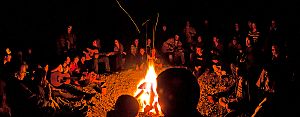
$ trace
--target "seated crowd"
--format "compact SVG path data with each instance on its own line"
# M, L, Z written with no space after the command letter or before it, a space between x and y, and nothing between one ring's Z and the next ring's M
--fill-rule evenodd
M177 89L177 84L172 84L168 79L160 77L176 77L180 82L184 86L194 85L195 80L206 71L214 71L220 76L229 75L233 75L236 80L236 85L229 87L227 91L211 95L207 97L210 102L214 103L216 102L228 110L227 116L236 116L247 113L250 115L254 113L266 114L263 116L275 116L276 111L269 112L265 110L261 113L256 107L263 99L267 99L267 104L274 104L268 100L278 101L278 95L284 94L284 89L287 83L282 81L283 74L288 74L287 67L289 57L286 51L282 49L287 46L279 35L276 25L272 25L275 20L272 20L272 24L270 28L268 36L263 37L256 27L256 23L250 21L248 33L240 31L239 23L234 23L235 30L226 38L208 31L205 27L198 33L188 20L183 31L178 33L170 34L167 31L167 25L162 25L163 29L159 34L156 40L161 43L152 44L152 39L147 39L146 45L140 44L139 39L135 39L129 48L125 48L118 39L114 39L114 44L113 51L106 53L102 47L100 38L94 39L89 47L85 48L77 48L73 38L70 42L70 36L59 40L63 42L67 42L66 45L60 48L61 52L59 55L64 55L60 64L56 66L50 65L44 61L39 63L33 60L30 55L23 56L14 52L7 48L1 56L0 97L1 106L0 111L6 111L15 116L35 115L37 116L53 114L53 111L67 110L71 113L84 113L85 109L89 103L83 104L79 107L75 107L72 102L83 100L89 101L96 93L87 92L82 89L88 85L91 85L101 93L101 88L104 83L101 79L100 74L110 74L114 71L120 71L124 69L146 70L149 61L155 63L155 68L162 68L165 66L176 66L185 67L188 71L182 71L174 69L167 70L158 76L158 88L162 87L157 91L160 96L161 105L165 115L170 116L200 116L196 109L196 105L200 95L193 92L200 92L199 87L194 88L190 87L174 91L167 89L164 90L164 86L170 86ZM171 95L175 97L181 95L185 95L191 91L193 95L184 99L171 99L166 95ZM183 81L181 75L191 75L184 72L192 72L191 81ZM193 102L185 103L186 100L190 100ZM178 107L172 106L178 102ZM131 50L126 53L126 49ZM42 112L40 108L45 108ZM184 84L186 82L193 84ZM26 99L29 101L20 101ZM183 107L189 108L178 108Z

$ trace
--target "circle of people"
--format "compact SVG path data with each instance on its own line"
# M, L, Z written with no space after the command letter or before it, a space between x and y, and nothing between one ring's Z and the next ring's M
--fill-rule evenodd
M240 114L246 112L251 113L248 108L242 108L251 101L260 102L262 99L255 99L257 90L257 87L268 93L273 93L276 91L274 85L276 78L270 79L271 76L275 76L273 68L279 68L287 64L288 56L283 48L287 46L282 34L278 28L275 20L272 20L267 36L264 38L256 27L256 23L252 21L248 21L248 26L245 32L241 31L239 23L234 23L234 29L229 35L230 40L222 40L218 35L213 33L208 24L208 20L205 20L201 31L197 32L188 20L186 25L181 33L170 34L165 23L162 26L162 30L158 34L156 43L152 44L153 40L147 39L145 49L141 45L139 39L134 39L129 52L125 52L123 46L118 39L114 40L114 48L112 52L104 52L99 38L93 40L90 46L86 48L76 56L78 50L76 42L76 36L72 31L72 26L68 26L67 33L57 40L57 55L66 55L61 63L56 68L49 70L49 63L44 64L40 63L33 65L34 62L30 55L32 50L28 49L28 56L20 58L18 68L13 70L14 66L10 65L12 57L11 51L8 47L2 56L1 69L1 100L9 100L6 96L14 95L15 96L20 94L8 93L9 92L16 92L16 90L22 90L31 102L33 100L38 100L39 104L49 103L52 108L74 108L69 111L80 110L88 104L78 107L53 99L53 95L61 100L73 101L82 99L89 100L96 93L83 91L80 87L84 87L90 84L101 93L101 89L104 83L99 77L100 73L109 74L113 73L111 69L111 60L115 66L115 70L119 71L125 69L125 67L140 70L146 70L148 63L153 63L157 69L166 66L181 66L187 69L197 78L207 71L212 71L219 76L233 75L237 80L235 95L229 98L225 98L228 93L220 93L211 95L207 97L209 101L213 103L217 102L228 110L228 114ZM164 114L171 116L177 112L178 115L185 115L200 116L195 109L194 102L183 104L183 107L192 106L184 109L182 108L170 107L165 103L175 103L161 96L164 100L161 104ZM28 109L20 108L20 106L12 106L12 113L17 114L24 114ZM2 101L2 106L3 110L10 111L9 107ZM22 104L26 105L24 101L17 101L9 105L17 105ZM163 89L158 89L158 94L165 95ZM198 100L199 95L195 95L192 101ZM261 103L255 110L255 114L261 107ZM12 83L19 88L10 87ZM173 71L167 71L176 74L176 69ZM249 89L243 92L245 86ZM177 96L179 94L169 91ZM179 102L184 100L175 100ZM176 77L174 76L165 76L168 77ZM263 101L267 101L265 97ZM160 81L157 85L160 86Z

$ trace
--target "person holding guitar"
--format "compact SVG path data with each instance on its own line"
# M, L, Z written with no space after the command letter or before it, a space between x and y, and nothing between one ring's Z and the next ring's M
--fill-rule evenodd
M82 90L82 88L79 88L71 84L71 79L77 78L79 77L71 77L70 72L70 66L69 68L70 61L70 57L67 56L65 59L64 63L59 65L58 67L52 70L51 69L51 74L50 83L51 83L53 87L52 89L54 90L58 90L63 89L65 91L69 92L71 94L71 97L73 97L72 94L73 95L80 96L78 97L84 96L84 95L88 97L96 95L93 93L89 93ZM59 95L61 95L60 93Z
M182 61L181 62L181 65L184 65L185 63L184 50L182 42L181 43L180 38L178 34L174 34L176 35L174 37L170 37L167 41L163 43L162 52L166 54L167 54L169 62L172 64L176 63L174 62L178 60Z
M58 65L55 69L51 70L51 77L50 81L53 86L58 87L62 85L63 84L68 84L70 83L70 79L67 79L67 80L63 82L63 80L62 82L63 78L69 78L70 76L70 69L69 65L70 61L70 57L67 56L63 64Z
M162 53L166 56L164 56L166 60L169 60L167 61L171 64L173 64L174 47L175 41L174 37L169 37L167 41L164 42L162 47L161 49Z
M106 72L110 73L110 67L108 55L109 57L111 54L112 53L108 53L102 52L101 47L100 39L95 39L94 41L93 39L92 46L87 48L86 47L87 52L85 51L82 52L86 55L86 60L91 67L93 71L98 74L99 72L99 63L102 62L105 64L105 68Z

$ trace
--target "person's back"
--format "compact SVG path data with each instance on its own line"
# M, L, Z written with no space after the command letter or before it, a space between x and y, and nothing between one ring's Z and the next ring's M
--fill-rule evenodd
M200 95L200 88L196 78L189 70L182 68L171 68L164 71L158 75L157 80L157 91L159 99L158 100L161 107L161 109L165 117L201 117L201 114L197 111L197 107Z

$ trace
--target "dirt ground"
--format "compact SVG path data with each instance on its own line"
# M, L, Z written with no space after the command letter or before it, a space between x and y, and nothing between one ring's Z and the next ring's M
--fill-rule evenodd
M105 94L101 94L99 93L94 97L93 97L91 101L96 105L90 108L87 115L89 117L105 117L107 112L113 109L114 105L116 101L120 95L126 94L134 96L135 91L137 90L137 86L140 81L144 78L146 74L146 70L130 70L132 69L128 70L117 73L107 76L102 75L100 79L105 81L106 90L107 89ZM200 87L200 94L201 94L198 105L198 108L197 108L202 115L211 116L220 116L226 112L226 110L216 104L212 104L208 102L207 97L208 94L212 94L225 90L226 86L231 86L234 82L235 81L231 78L218 78L212 73L209 74L200 76L198 80ZM158 74L167 68L163 68L165 69L156 70L157 75Z

